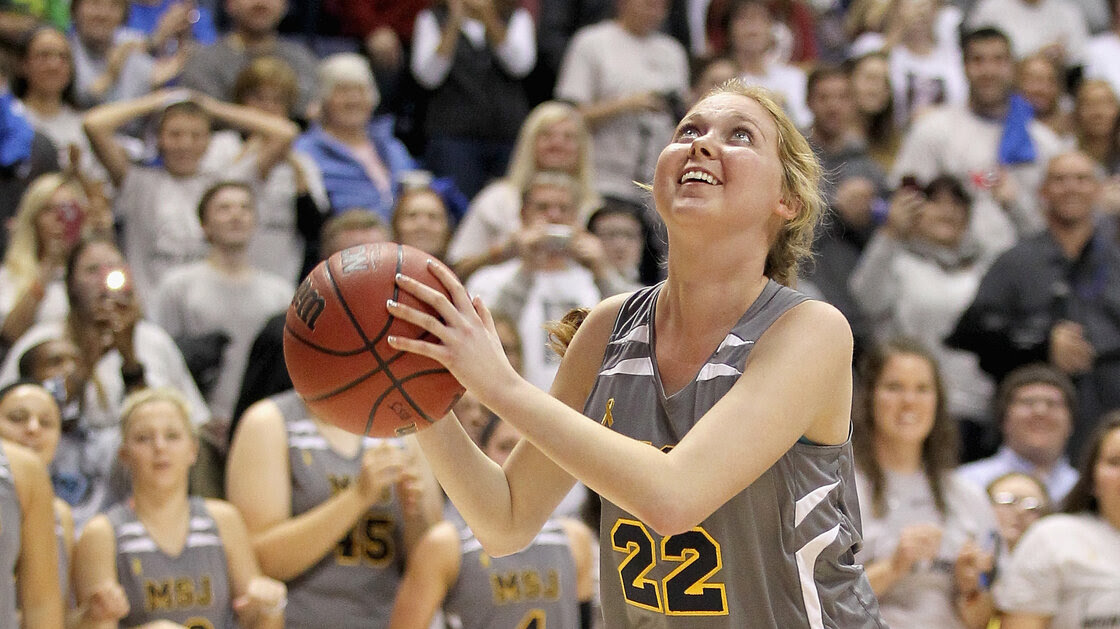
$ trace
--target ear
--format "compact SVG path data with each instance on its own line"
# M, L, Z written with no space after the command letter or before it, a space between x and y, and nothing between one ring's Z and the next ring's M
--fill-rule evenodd
M775 211L780 216L787 221L792 221L800 214L801 208L801 203L798 201L785 198L780 199L777 207Z

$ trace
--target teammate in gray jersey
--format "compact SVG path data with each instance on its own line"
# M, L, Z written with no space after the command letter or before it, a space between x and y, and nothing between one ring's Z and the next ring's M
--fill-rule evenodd
M0 441L0 626L27 629L55 629L63 625L63 607L59 587L57 546L54 537L53 513L51 499L53 495L46 469L33 452L11 442Z
M316 419L293 390L261 400L248 409L237 427L228 461L227 496L243 512L265 573L288 583L287 629L375 629L387 625L409 549L440 516L443 496L412 439L379 440L350 433Z
M61 410L53 394L40 384L32 380L21 379L0 389L0 438L20 444L35 453L44 466L49 468L61 437ZM71 601L70 572L69 568L74 540L74 523L69 504L57 497L53 498L53 506L59 563L59 587L64 602L68 608ZM80 626L81 614L71 610L68 614L70 626ZM122 593L116 600L121 603L124 599Z
M262 575L240 515L230 503L188 496L188 477L198 452L198 442L189 419L189 407L181 394L169 388L144 389L125 398L120 425L122 443L119 456L132 477L132 492L128 499L88 522L74 552L74 585L80 606L95 606L98 593L114 586L122 587L129 601L124 618L107 618L84 625L93 629L158 625L169 621L190 629L282 629L284 625L285 585Z
M651 195L666 226L669 245L667 281L651 289L606 300L593 309L570 341L550 396L520 379L504 358L485 305L469 296L452 274L430 267L448 290L451 299L411 278L399 278L400 287L436 309L438 318L390 301L388 311L429 331L438 341L389 338L393 347L426 355L444 364L482 403L519 429L525 438L503 467L489 462L455 421L442 421L416 435L440 481L487 551L496 555L515 552L529 543L576 478L604 497L601 560L602 603L607 628L759 628L883 627L877 603L862 569L852 558L861 538L850 444L852 336L844 316L827 304L807 299L790 289L823 205L819 191L820 167L806 141L766 91L731 80L702 99L685 116L658 160Z
M515 554L496 558L487 554L469 528L445 521L433 526L417 545L396 597L389 629L427 629L441 605L445 614L458 620L462 629L482 629L536 627L555 629L588 629L590 622L590 602L594 592L592 547L593 535L586 525L576 519L549 520L528 547ZM513 426L488 413L489 421L481 435L479 445L489 457L501 466L521 437Z

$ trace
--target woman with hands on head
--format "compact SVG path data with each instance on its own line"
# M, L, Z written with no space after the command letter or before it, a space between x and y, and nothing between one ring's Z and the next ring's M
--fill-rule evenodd
M75 552L74 584L79 603L93 608L104 603L105 592L116 585L123 589L128 600L127 616L119 617L119 627L181 627L278 629L284 627L285 588L282 583L261 575L244 523L236 508L223 501L204 499L188 495L189 472L198 454L198 442L191 424L187 402L172 388L142 389L126 400L121 419L122 444L119 457L131 474L132 494L124 501L92 519L84 529ZM89 623L89 627L118 627L118 618L106 618L102 623Z
M426 355L444 364L482 403L522 432L523 440L502 467L488 460L456 421L442 421L416 435L440 482L488 553L502 556L527 546L577 478L602 496L601 561L603 577L601 599L608 627L739 627L749 618L760 627L883 627L873 593L853 554L860 541L850 443L852 337L841 313L792 290L798 262L807 253L822 206L818 188L820 168L805 139L765 91L732 81L711 92L687 113L659 158L652 188L654 201L669 234L668 279L661 284L604 301L591 311L571 340L550 395L521 379L505 360L486 306L470 297L448 270L432 263L431 268L451 293L451 300L411 278L399 277L400 287L435 308L440 319L394 302L388 311L431 332L438 342L389 337L393 347ZM700 562L701 574L682 568Z
M983 491L951 473L956 463L956 425L948 416L944 387L935 358L918 342L898 338L873 349L863 360L857 385L853 437L865 545L855 556L865 567L889 626L917 629L983 628L991 619L992 605L985 574L990 572L997 531L995 517Z
M407 554L431 524L440 519L442 495L412 438L381 440L352 434L314 417L295 392L290 390L254 403L243 415L235 431L227 463L226 494L244 515L251 543L266 574L288 584L287 628L296 629L327 627L334 629L364 629L387 626Z

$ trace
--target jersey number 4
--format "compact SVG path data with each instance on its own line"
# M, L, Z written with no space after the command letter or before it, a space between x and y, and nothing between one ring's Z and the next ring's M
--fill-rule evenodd
M629 604L667 615L724 615L728 613L725 584L710 581L722 568L721 546L701 526L680 534L662 538L660 545L656 544L647 527L637 520L618 519L611 531L611 541L613 549L626 555L618 569L624 596ZM660 582L647 577L659 561L677 564Z

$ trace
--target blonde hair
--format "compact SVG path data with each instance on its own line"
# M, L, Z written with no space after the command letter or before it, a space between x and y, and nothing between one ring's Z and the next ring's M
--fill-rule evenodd
M778 155L782 168L782 197L784 202L798 213L794 218L782 224L766 258L764 275L784 285L792 287L796 285L800 264L811 258L814 233L827 205L820 190L823 169L808 142L782 108L764 87L745 84L738 79L732 79L709 91L705 98L720 94L737 94L754 100L770 114L778 130L777 145Z
M548 127L565 120L571 120L576 123L579 137L579 150L576 172L572 174L578 182L581 189L579 196L585 204L599 199L594 187L594 177L591 159L591 135L583 118L573 105L557 101L547 101L535 107L525 119L520 129L507 171L506 179L522 196L529 187L534 174L538 171L535 147L538 136Z
M85 195L80 186L71 178L60 173L46 173L35 179L27 188L22 196L15 215L8 247L4 257L3 265L8 271L14 283L15 293L19 293L37 279L40 271L39 250L41 245L36 222L42 212L50 208L49 203L54 194L64 186L71 186L79 198L85 200Z
M371 66L365 58L356 53L337 53L327 57L318 65L319 98L322 102L328 99L336 87L342 84L359 84L371 91L375 109L380 100L380 94L374 81Z
M191 421L191 411L190 406L184 395L176 389L164 386L160 387L142 389L130 394L123 400L120 424L120 433L122 441L127 434L130 427L132 418L136 410L145 405L157 402L167 402L176 408L184 426L192 437L196 437L196 430Z
M282 93L287 103L287 107L290 112L299 98L298 78L295 72L289 64L282 59L270 56L263 56L253 60L238 74L233 89L234 103L243 104L256 91L266 86L274 87Z

